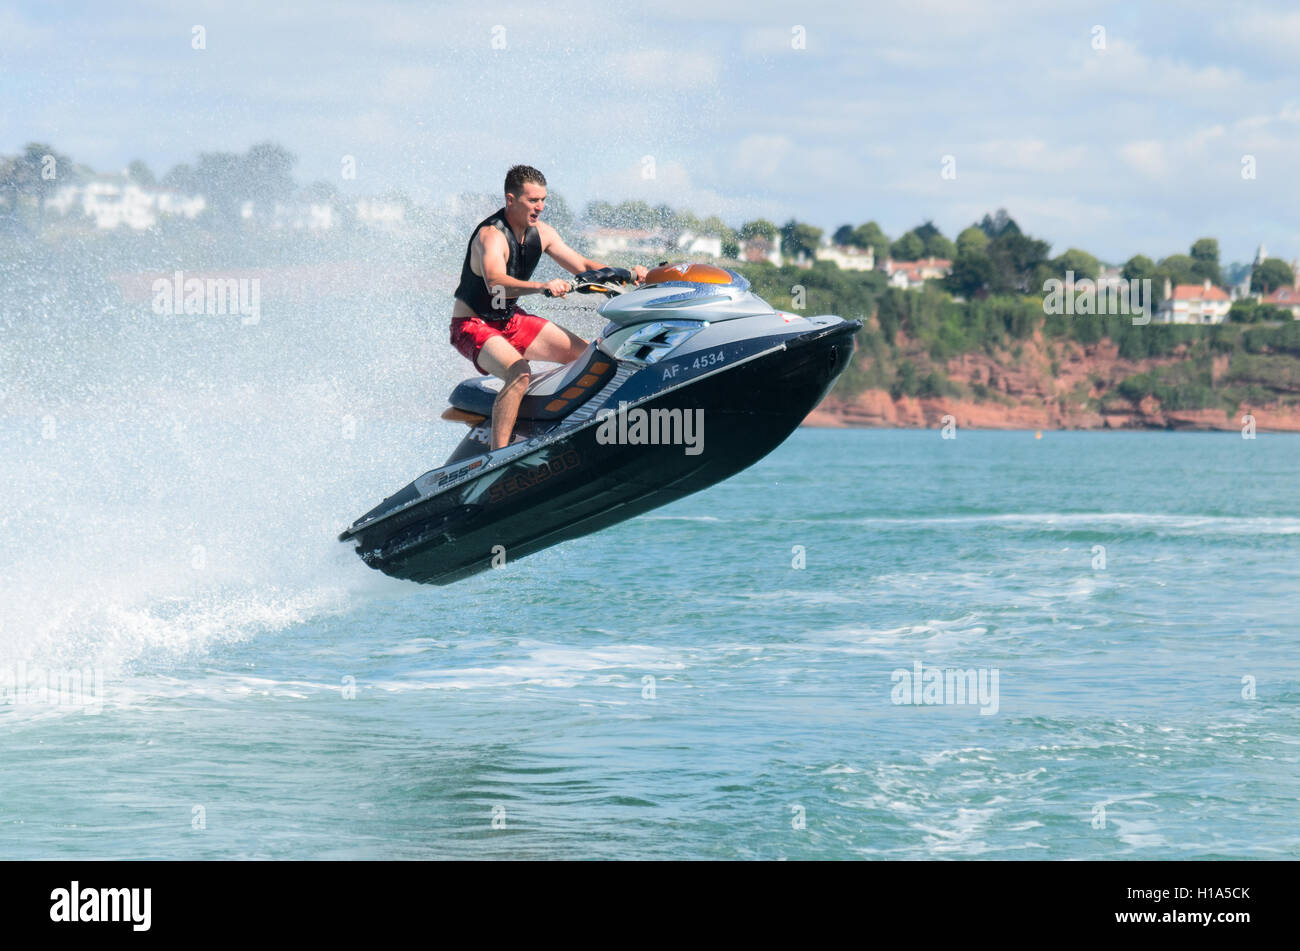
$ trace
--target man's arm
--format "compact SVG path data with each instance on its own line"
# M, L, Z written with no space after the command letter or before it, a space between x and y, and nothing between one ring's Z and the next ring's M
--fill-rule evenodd
M494 228L480 228L479 237L482 258L481 265L484 282L494 301L500 296L508 299L549 289L557 296L564 296L568 288L566 283L557 279L549 282L526 281L517 279L507 274L509 248L503 235Z
M564 269L574 274L603 267L601 263L585 257L568 246L560 237L554 228L540 220L537 225L542 244L543 251L548 254Z
M571 273L576 274L590 270L597 270L606 266L602 263L586 257L574 250L565 243L552 226L539 221L537 226L542 243L543 250L548 254L562 267ZM636 266L633 270L637 282L643 281L647 272L643 266Z

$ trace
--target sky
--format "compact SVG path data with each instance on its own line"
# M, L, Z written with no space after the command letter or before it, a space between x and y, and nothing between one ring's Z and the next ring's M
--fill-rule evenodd
M103 172L143 158L157 175L203 151L241 151L273 139L298 156L298 181L327 180L351 195L401 190L420 202L439 202L459 192L498 192L506 167L519 162L537 166L572 206L633 198L741 221L795 218L828 229L875 219L892 238L928 219L950 236L1001 206L1056 253L1075 246L1116 264L1139 252L1155 258L1186 251L1199 236L1219 238L1223 263L1250 260L1261 241L1273 256L1300 257L1300 69L1300 6L1284 3L1021 3L921 0L895 4L677 0L632 5L556 0L544 4L373 0L64 3L12 1L0 8L0 154L37 140ZM356 179L342 178L345 156L355 159Z

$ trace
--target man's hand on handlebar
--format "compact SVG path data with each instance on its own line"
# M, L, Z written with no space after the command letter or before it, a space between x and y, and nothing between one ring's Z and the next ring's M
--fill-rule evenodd
M573 291L588 293L595 291L610 293L609 284L643 284L648 270L640 265L630 269L608 267L580 272L570 281L555 279L540 285L541 292L548 297L563 297Z
M631 282L633 278L631 272L622 268L604 267L599 269L584 271L575 275L575 281L579 283L613 283L622 284Z

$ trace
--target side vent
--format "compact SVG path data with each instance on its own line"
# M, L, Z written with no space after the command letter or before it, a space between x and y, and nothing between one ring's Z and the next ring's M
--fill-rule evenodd
M620 346L615 355L617 359L645 365L656 363L706 326L706 321L665 320L648 324L634 332Z

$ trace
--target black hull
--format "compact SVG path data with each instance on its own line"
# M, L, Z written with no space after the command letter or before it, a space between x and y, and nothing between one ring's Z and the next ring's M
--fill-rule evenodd
M682 445L601 444L596 426L590 426L370 526L354 529L358 553L368 565L397 578L440 585L451 583L500 564L600 530L718 483L755 463L785 440L820 401L851 359L858 322L850 322L788 342L786 348L654 397L638 408L691 411L703 409L703 452L689 456Z

